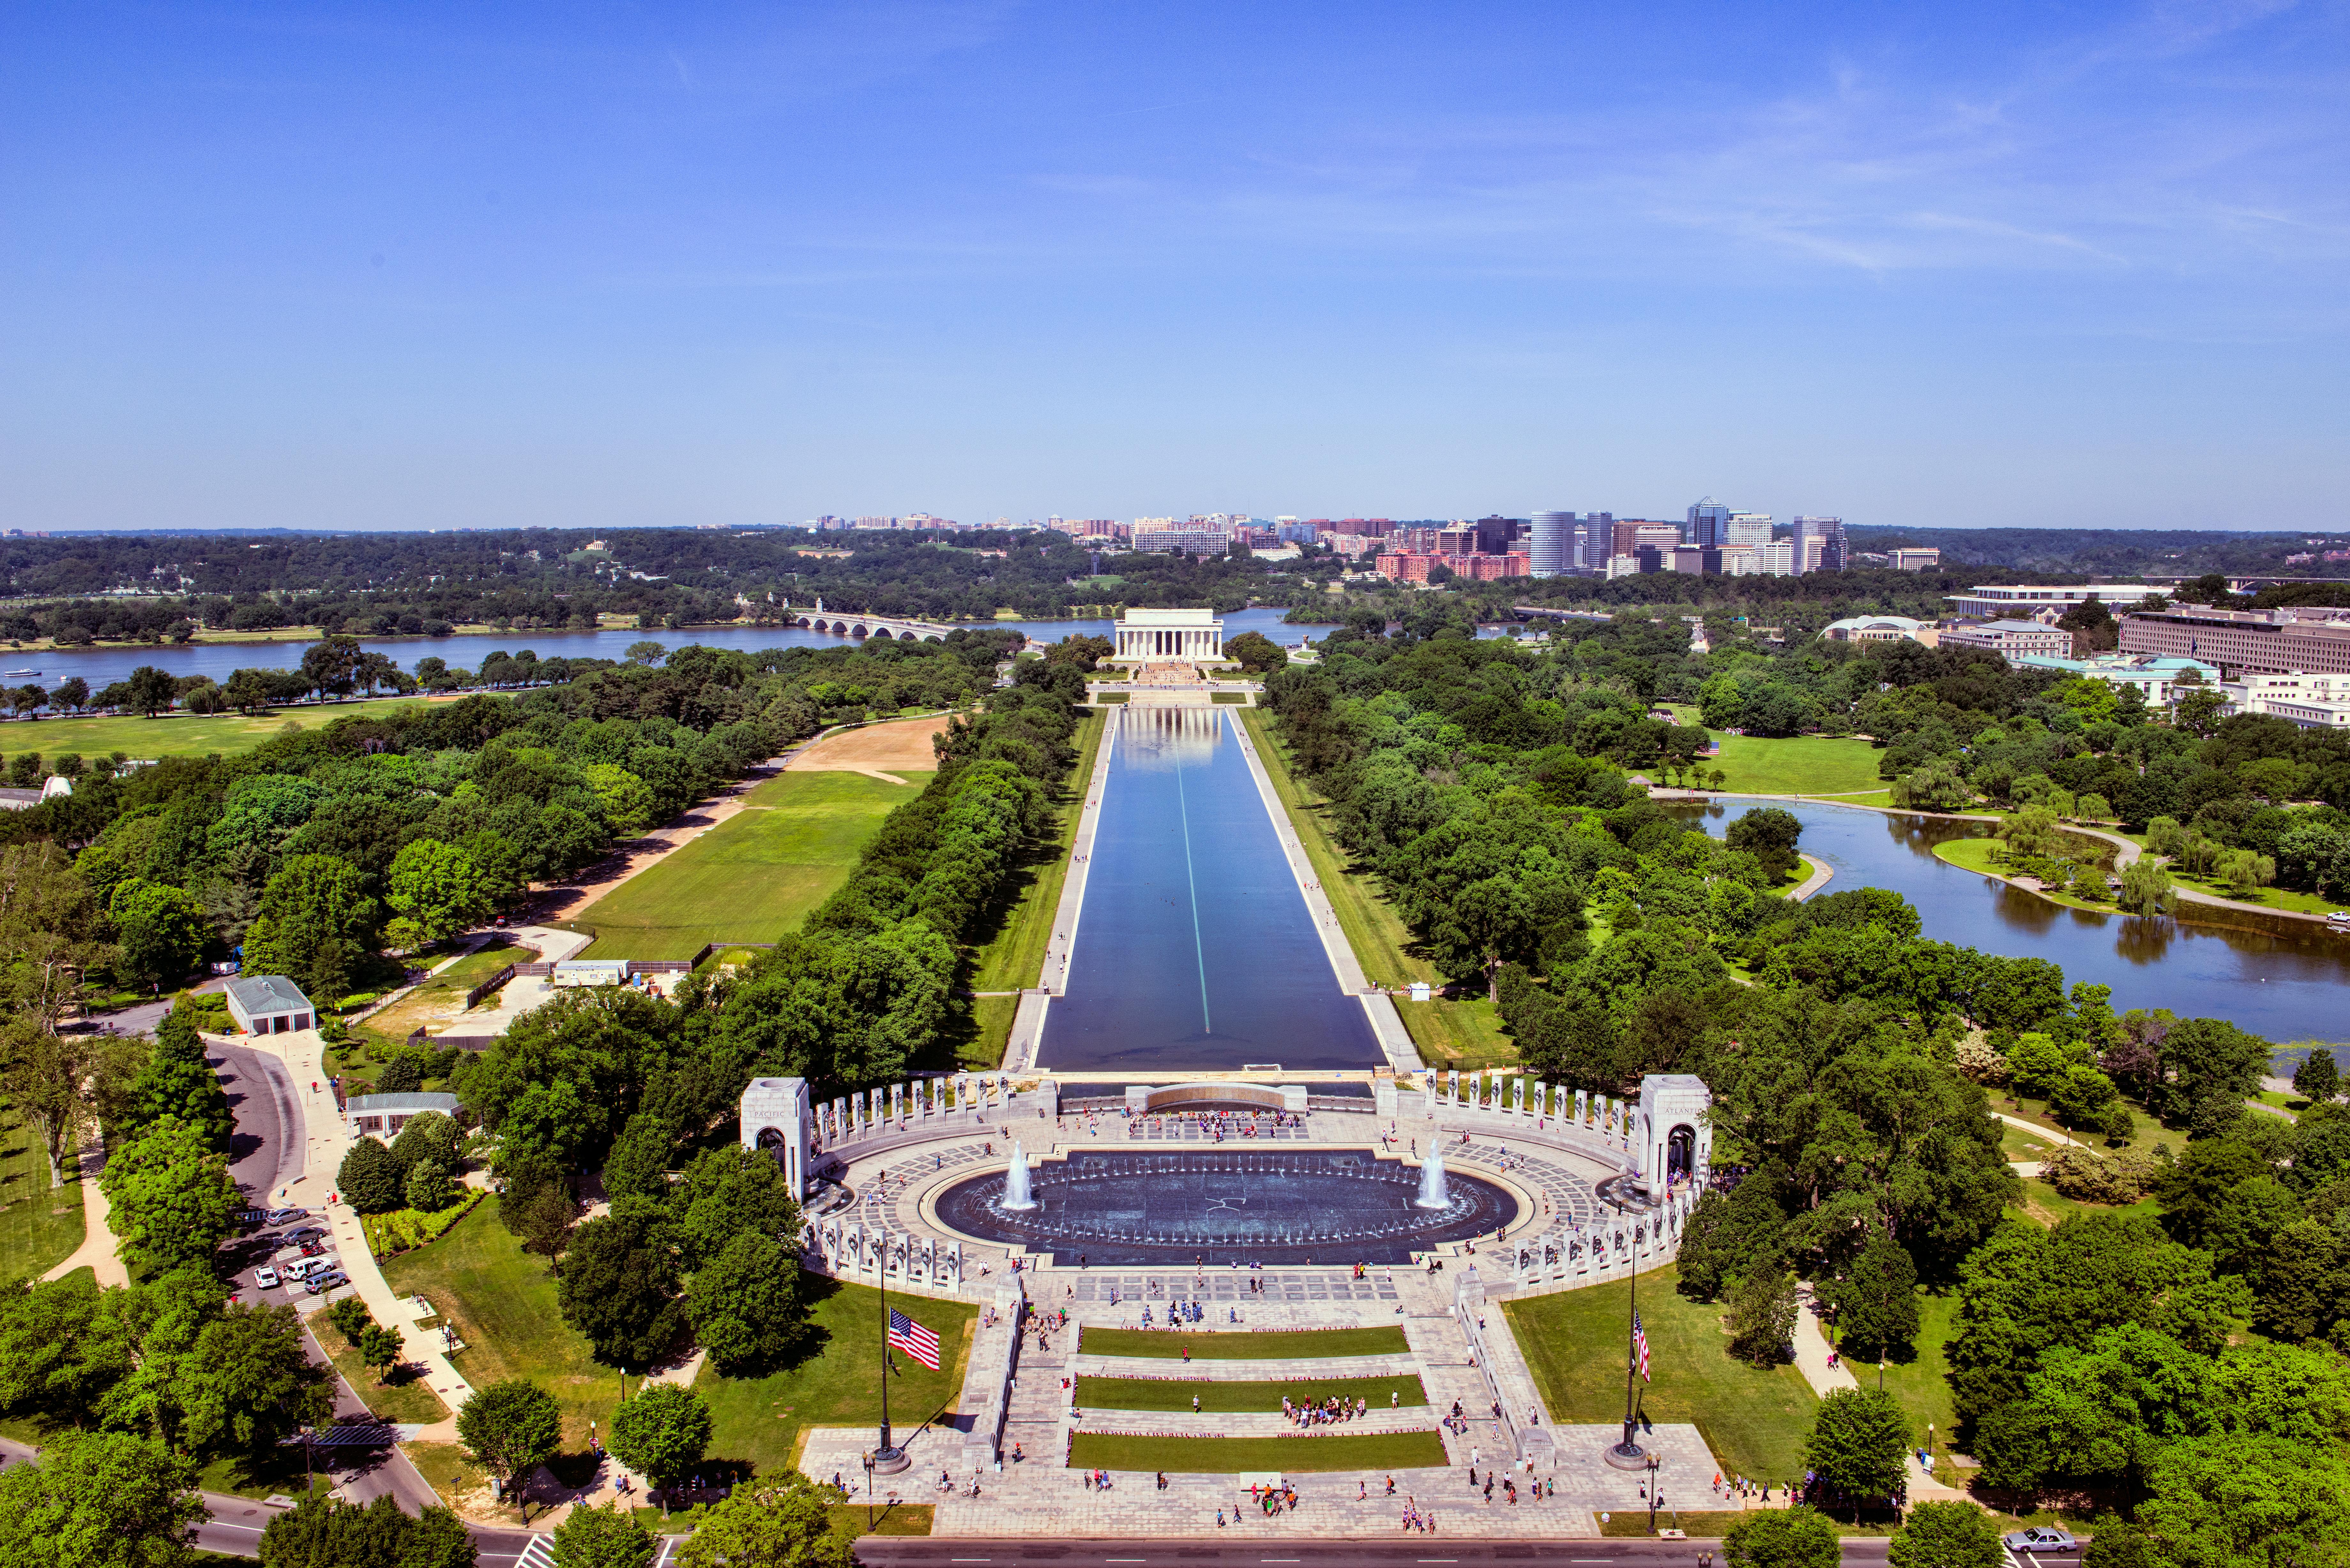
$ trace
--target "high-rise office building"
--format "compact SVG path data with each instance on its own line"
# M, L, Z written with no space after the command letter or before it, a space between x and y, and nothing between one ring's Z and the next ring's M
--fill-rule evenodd
M1561 576L1580 564L1575 537L1577 518L1573 512L1538 511L1532 514L1531 574L1537 578Z
M1724 528L1724 548L1758 549L1770 542L1773 520L1770 514L1731 513Z
M1586 514L1576 525L1575 534L1576 553L1574 564L1584 570L1605 573L1613 552L1613 514L1602 512Z
M1798 574L1810 570L1842 571L1848 566L1848 554L1841 517L1798 515L1794 520L1796 569Z
M1732 509L1708 497L1688 508L1688 540L1696 545L1718 548L1728 543L1726 532L1728 522L1733 514Z

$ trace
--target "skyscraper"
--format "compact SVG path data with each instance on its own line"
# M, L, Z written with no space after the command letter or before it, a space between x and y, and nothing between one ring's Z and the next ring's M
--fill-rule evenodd
M1848 556L1841 517L1801 515L1794 517L1794 571L1798 575L1814 568L1812 562L1816 557L1816 570L1841 571L1847 567Z
M1585 514L1575 528L1575 536L1577 553L1573 565L1586 570L1604 573L1614 552L1613 542L1614 517L1612 514L1602 512Z
M1688 508L1688 538L1690 543L1702 546L1717 548L1728 544L1727 525L1733 514L1732 509L1708 497Z
M1560 576L1577 565L1575 533L1577 519L1573 512L1538 511L1532 514L1531 574L1538 578Z

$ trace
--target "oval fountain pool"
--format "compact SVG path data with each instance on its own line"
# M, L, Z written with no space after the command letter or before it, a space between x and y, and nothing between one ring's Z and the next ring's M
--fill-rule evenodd
M1508 1189L1454 1169L1444 1172L1445 1201L1440 1208L1422 1207L1422 1168L1364 1149L1287 1151L1077 1152L1028 1168L1031 1209L1006 1208L1006 1172L965 1179L941 1191L933 1210L940 1223L972 1239L1053 1253L1056 1262L1123 1265L1369 1263L1408 1262L1414 1250L1481 1238L1516 1221L1521 1205Z

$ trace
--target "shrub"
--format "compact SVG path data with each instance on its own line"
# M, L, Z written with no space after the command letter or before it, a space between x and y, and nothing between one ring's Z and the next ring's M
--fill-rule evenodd
M401 1163L388 1147L373 1137L361 1137L350 1147L338 1168L337 1181L341 1196L360 1214L382 1213L403 1207L405 1172Z
M2126 1147L2106 1156L2078 1145L2063 1145L2041 1163L2040 1178L2065 1197L2080 1201L2120 1206L2135 1203L2145 1198L2163 1171L2161 1161L2142 1151Z

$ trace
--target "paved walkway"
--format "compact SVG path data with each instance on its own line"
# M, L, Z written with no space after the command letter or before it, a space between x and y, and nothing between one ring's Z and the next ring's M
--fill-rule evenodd
M80 1150L78 1158L85 1228L84 1240L71 1255L39 1276L43 1282L56 1281L79 1268L89 1267L100 1287L120 1287L129 1285L128 1269L118 1254L118 1240L109 1228L109 1203L98 1180L108 1158L101 1139L95 1137Z
M1796 1366L1818 1396L1840 1389L1856 1389L1862 1386L1850 1368L1840 1359L1831 1365L1832 1347L1820 1324L1819 1309L1809 1286L1799 1287L1797 1327L1794 1335ZM1932 1501L1976 1501L1964 1490L1946 1485L1930 1478L1913 1448L1904 1452L1908 1501L1912 1503Z

